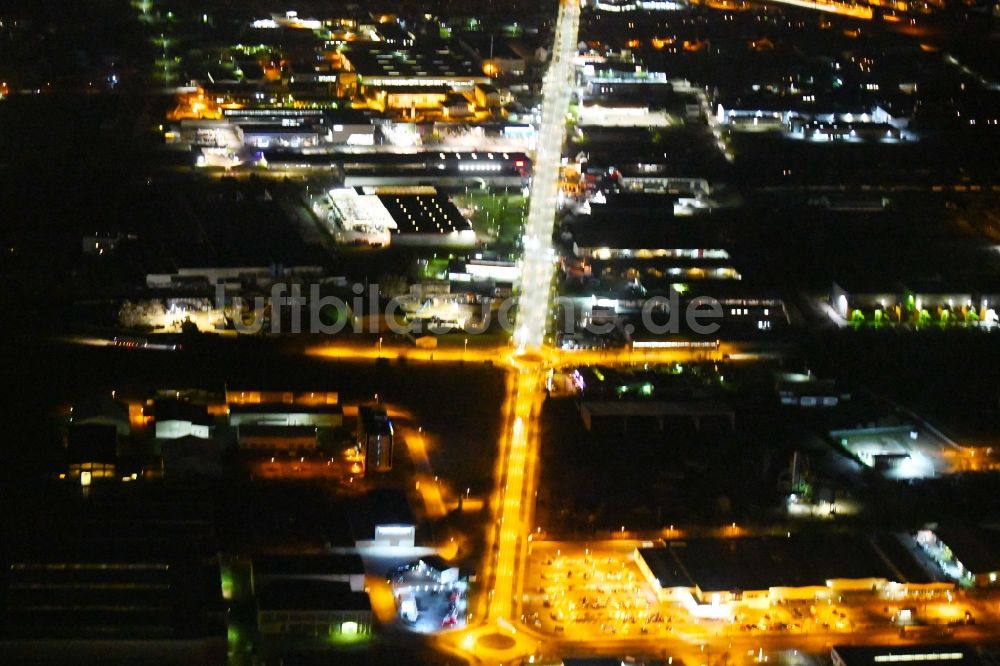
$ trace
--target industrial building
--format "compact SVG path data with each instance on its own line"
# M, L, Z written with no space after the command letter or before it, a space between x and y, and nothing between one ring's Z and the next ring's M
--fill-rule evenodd
M350 641L370 634L372 630L372 615L371 604L367 593L353 591L348 583L298 579L279 579L264 584L257 594L257 619L259 632L266 636L284 635L305 636Z
M192 403L185 400L162 398L155 400L153 407L155 423L155 434L158 439L174 439L182 437L192 436L204 439L211 437L214 429L214 419L208 415L207 406Z
M346 583L353 592L365 592L365 570L360 556L354 553L340 554L290 555L261 555L253 557L252 576L252 584L255 589L259 589L276 580L292 580Z
M149 506L134 497L122 498L129 501L76 505L70 502L52 508L53 520L42 533L25 534L6 544L0 567L6 574L0 579L0 654L4 663L31 664L76 663L224 664L226 652L226 627L214 530L209 521L176 503L151 511Z
M633 428L652 425L658 431L669 430L673 423L681 422L692 425L696 431L701 431L705 423L718 423L730 431L735 430L735 412L729 405L703 401L677 402L650 400L618 401L589 401L580 403L579 408L582 420L588 431L598 430L604 432L629 432L630 422Z
M225 399L226 405L258 404L315 405L337 405L339 401L339 394L335 391L321 391L299 392L280 390L243 389L230 387L226 390Z
M810 374L787 372L776 372L775 388L779 402L782 406L789 407L814 408L814 407L833 408L848 402L852 399L850 390L837 381L820 379Z
M334 428L339 427L343 424L343 408L337 404L266 403L239 403L229 405L229 424L234 427L255 426Z
M372 490L351 502L346 512L349 520L355 546L359 549L374 549L381 552L385 549L397 549L408 550L414 548L416 541L416 519L405 495L400 491L389 489Z
M435 151L411 153L376 153L339 157L336 162L343 174L344 185L348 187L393 187L410 186L427 187L432 185L444 187L466 186L523 187L531 175L531 160L522 152ZM311 156L303 155L295 158L292 163L302 162L327 167L334 162L328 155ZM275 160L268 156L269 163L274 164Z
M383 407L376 405L374 406L360 406L358 410L357 433L357 442L359 450L365 461L365 472L385 472L392 469L393 459L394 431L392 422Z
M89 425L110 425L114 426L119 436L128 436L131 432L131 426L129 406L109 396L104 395L86 398L75 403L71 409L71 422L76 426Z
M260 425L249 423L237 427L237 435L238 445L241 450L265 453L277 453L304 454L316 451L318 444L318 436L317 427L306 425Z
M432 88L445 86L457 90L472 90L477 83L488 84L491 79L475 63L471 57L456 53L445 47L437 48L411 46L406 47L376 43L355 43L343 53L345 69L340 78L344 87L353 73L359 93L386 87Z
M862 464L879 472L889 478L905 480L933 477L948 470L946 461L941 454L943 442L936 434L925 428L920 428L907 421L899 425L845 428L830 431L829 436L833 443L841 447Z
M946 574L966 587L991 587L1000 585L1000 531L987 528L943 525L917 532L914 538L916 542L942 569Z
M337 242L346 245L367 245L385 247L391 244L400 245L471 247L477 240L471 224L458 210L449 197L428 186L365 187L362 194L354 187L331 189L325 196L314 201L313 210L325 222Z
M391 241L391 230L396 229L396 222L376 195L361 194L354 188L336 188L328 191L325 198L316 201L313 205L313 209L320 218L326 221L329 229L337 242L346 245L355 245L388 246Z

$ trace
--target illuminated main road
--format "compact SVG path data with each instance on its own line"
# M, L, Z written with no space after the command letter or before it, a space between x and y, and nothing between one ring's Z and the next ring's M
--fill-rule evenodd
M488 595L485 601L485 623L465 633L459 647L479 660L503 662L514 656L534 652L538 642L514 627L532 523L538 472L539 416L544 396L544 372L547 351L543 348L553 296L554 254L551 242L558 202L558 176L567 115L574 85L574 59L577 51L580 11L579 0L564 0L560 5L555 31L552 60L542 88L542 111L533 170L531 196L524 235L517 323L513 338L516 354L514 362L516 373L509 379L505 413L505 431L498 463L498 491L494 500L495 529L490 536L488 553L495 555L486 572Z
M561 4L556 25L551 64L543 84L541 123L532 180L531 196L524 236L517 324L514 334L514 343L519 356L513 407L513 420L506 438L497 514L499 526L495 546L496 558L492 572L493 580L487 615L491 621L509 621L512 617L526 549L526 540L532 529L531 516L534 503L535 475L539 440L538 417L543 397L543 343L550 319L554 258L552 239L558 197L558 176L565 133L565 125L574 83L574 58L577 50L580 9L578 2L569 0Z
M523 242L524 253L521 274L521 291L518 302L518 325L514 335L515 344L519 351L540 351L549 319L554 256L552 240L558 193L558 175L565 132L565 123L574 85L574 58L576 53L580 12L579 4L573 0L561 4L557 21L551 64L543 84L542 95L542 113L532 178L531 195Z

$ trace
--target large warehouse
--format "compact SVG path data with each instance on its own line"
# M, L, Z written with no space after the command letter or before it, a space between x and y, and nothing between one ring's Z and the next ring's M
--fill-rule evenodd
M636 562L662 602L683 603L695 616L729 618L737 604L767 605L777 601L821 599L846 592L893 593L948 591L955 588L952 583L935 580L912 557L894 536L874 537L855 534L832 534L690 539L669 542L663 547L637 549L635 556Z

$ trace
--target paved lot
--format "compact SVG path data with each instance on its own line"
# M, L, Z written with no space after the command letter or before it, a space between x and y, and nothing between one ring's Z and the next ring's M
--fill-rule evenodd
M548 544L535 544L525 583L524 623L546 633L563 633L567 635L622 634L639 634L645 631L662 631L668 619L659 614L654 592L644 579L627 551L617 548L597 548L575 547L571 550Z

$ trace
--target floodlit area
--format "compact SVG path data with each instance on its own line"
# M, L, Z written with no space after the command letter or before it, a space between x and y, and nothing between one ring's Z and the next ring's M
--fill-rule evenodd
M773 589L770 595L711 593L700 606L675 594L668 599L657 593L634 553L648 543L624 539L599 542L532 541L525 581L521 622L527 628L555 639L584 642L597 639L609 641L672 639L694 644L720 637L743 641L775 637L837 636L842 642L857 632L883 632L890 636L909 634L947 636L958 625L970 625L996 614L989 605L961 595L944 583L904 590L892 584L876 592L870 589L817 589L805 597L792 589Z
M522 624L544 633L561 635L582 640L598 634L610 635L662 635L672 630L673 616L661 614L654 591L645 581L628 552L620 547L596 546L592 548L576 543L533 542L529 567L526 575Z
M189 299L151 300L125 303L119 312L119 321L125 326L157 333L182 333L186 327L194 327L201 332L218 332L224 330L226 325L226 313L214 305L210 299L199 298Z
M849 431L836 431L831 434L845 450L867 467L880 472L887 478L899 480L919 479L982 469L990 469L996 466L991 451L961 447L943 435L917 427L893 427L889 428L868 428Z
M444 629L461 628L467 625L467 582L459 580L457 568L429 564L424 559L413 563L402 565L389 572L388 576L399 617L408 628L420 633L433 633ZM433 562L440 558L427 558Z

